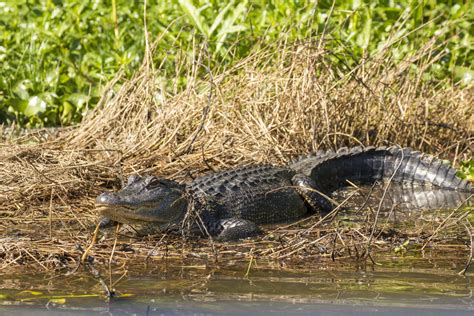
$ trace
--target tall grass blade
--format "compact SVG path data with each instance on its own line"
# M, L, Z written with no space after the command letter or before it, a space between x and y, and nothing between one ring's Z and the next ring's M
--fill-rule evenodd
M235 25L236 20L241 17L246 10L247 2L249 1L245 0L239 4L228 18L224 20L222 27L217 35L217 39L216 52L220 52L221 48L224 43L227 36L231 33L245 30L247 28L242 25Z
M221 23L223 20L225 15L229 9L233 6L235 1L233 0L231 2L224 7L224 9L222 9L214 21L209 30L209 36L213 36L212 35L217 28Z
M191 20L196 27L198 28L202 35L206 36L208 39L209 35L209 30L207 25L202 18L200 12L205 8L198 9L188 0L179 0L178 2L183 10Z

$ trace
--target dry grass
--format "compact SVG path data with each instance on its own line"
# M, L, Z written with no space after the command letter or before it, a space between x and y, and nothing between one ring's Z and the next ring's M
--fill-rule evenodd
M162 70L153 68L147 60L135 77L118 88L116 82L111 82L99 105L77 128L61 131L35 131L14 139L4 136L0 148L0 232L0 272L27 264L46 269L66 267L76 264L89 243L97 217L94 209L94 198L102 191L117 188L127 175L133 173L153 173L184 181L210 170L251 163L285 163L293 156L324 148L336 148L347 145L380 145L397 144L416 148L456 161L472 157L474 92L472 88L437 86L422 80L423 72L413 72L410 65L417 64L420 69L427 69L436 57L432 54L436 49L431 42L404 61L392 61L388 47L349 70L338 67L324 42L290 45L285 43L259 51L227 70L208 69L206 50L197 50L192 60L183 59L177 66L177 72L187 69L187 87L179 92L178 83L167 84ZM174 236L156 236L138 239L125 233L116 240L113 234L102 236L87 254L106 264L110 258L120 263L151 258L183 259L222 263L248 262L254 259L279 265L345 258L366 259L381 251L393 250L394 246L408 240L421 247L425 242L436 249L456 249L469 254L469 223L465 219L469 211L460 209L447 218L445 214L416 217L409 221L419 224L408 227L394 228L370 212L351 225L344 224L338 213L323 220L315 216L294 225L281 227L258 239L228 244L211 244L206 240L188 242Z

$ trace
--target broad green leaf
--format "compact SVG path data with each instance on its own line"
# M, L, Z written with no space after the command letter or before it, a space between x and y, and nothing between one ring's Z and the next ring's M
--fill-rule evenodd
M7 55L7 51L5 47L1 46L0 47L0 61L2 61L6 59Z
M75 108L70 102L66 101L63 102L63 107L61 116L61 120L65 122L71 122L75 112Z
M232 1L223 8L225 9L220 10L220 12L214 21L212 25L209 30L209 36L213 36L212 35L217 28L221 23L224 17L227 12L234 4L234 0L232 0Z
M247 2L247 0L245 0L240 3L232 12L232 13L228 18L224 20L223 24L217 36L217 40L216 51L219 52L221 48L224 44L227 35L233 32L237 32L238 29L232 29L237 19L241 17L246 10Z
M357 10L361 5L361 1L359 0L353 0L352 3L351 7L353 11L354 10Z
M459 169L457 173L458 176L463 179L474 182L474 158L470 159L471 160L461 162L460 168Z
M31 87L32 85L30 80L23 80L19 82L16 85L13 90L18 97L24 100L28 100L30 96L28 91Z
M473 83L474 71L471 69L466 67L458 66L456 67L455 68L455 80L460 82L465 85L469 85L469 84Z
M69 96L68 101L70 102L79 110L83 109L89 101L90 99L90 97L86 95L78 93L74 93Z
M208 27L203 20L200 14L200 10L199 10L188 0L179 0L178 2L183 10L191 20L196 27L198 28L201 33L207 37L209 37L209 32Z
M22 113L24 112L28 105L28 100L24 100L19 98L14 98L9 100L12 108L13 108L15 113L17 114Z
M24 115L29 116L33 116L39 113L39 112L43 112L46 110L47 104L45 101L38 96L34 96L29 99L28 104L26 108L23 112Z
M359 46L365 49L367 49L368 48L371 35L372 23L371 13L369 8L364 8L365 14L364 13L365 19L363 24L363 28L362 30L357 38L357 42Z

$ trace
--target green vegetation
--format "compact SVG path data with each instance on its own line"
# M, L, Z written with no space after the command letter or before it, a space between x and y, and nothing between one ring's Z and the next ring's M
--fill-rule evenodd
M458 174L461 178L474 182L474 158L472 158L469 160L461 162Z
M427 53L435 57L426 71L425 80L451 79L456 83L466 84L472 81L473 46L472 6L470 1L448 1L426 0L422 6L418 1L403 0L399 1L382 0L376 1L347 0L340 1L310 1L258 0L250 1L181 0L177 1L147 1L146 19L150 42L160 37L153 62L163 70L162 77L167 78L167 73L175 73L178 60L204 46L210 67L226 67L237 62L257 48L279 40L313 40L316 46L322 35L332 43L330 58L342 68L351 68L396 39L396 44L391 46L391 59L399 61L431 40L436 42ZM103 1L9 0L0 4L0 122L7 123L17 122L22 127L65 125L79 122L88 109L95 106L101 95L103 86L122 69L125 78L129 78L142 62L145 49L143 1ZM183 86L186 82L185 68L179 81ZM420 71L415 64L412 71Z

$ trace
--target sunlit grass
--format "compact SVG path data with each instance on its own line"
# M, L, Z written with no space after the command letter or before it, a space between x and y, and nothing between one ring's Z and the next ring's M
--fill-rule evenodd
M433 41L432 49L426 51L426 55L435 56L432 63L422 70L416 63L411 66L412 72L423 72L423 80L432 81L435 87L440 79L444 81L443 85L472 83L472 11L469 2L430 0L420 6L418 1L339 1L333 5L332 1L213 1L173 1L147 2L146 19L150 42L162 36L153 59L166 82L171 74L176 75L176 66L185 55L194 53L196 47L205 47L209 56L206 61L209 68L207 72L201 69L197 76L205 76L208 71L216 68L224 69L237 63L257 47L266 46L278 40L294 41L312 39L316 45L323 38L331 38L330 56L337 67L349 69L358 65L364 60L389 46L391 51L390 57L396 62L402 62L425 43ZM20 0L0 2L0 92L0 122L16 122L23 126L39 126L77 123L88 110L96 105L103 91L103 87L121 68L129 79L143 59L145 48L143 3L124 1L81 1ZM177 93L186 86L188 69L181 69L177 74L181 79L163 83Z

